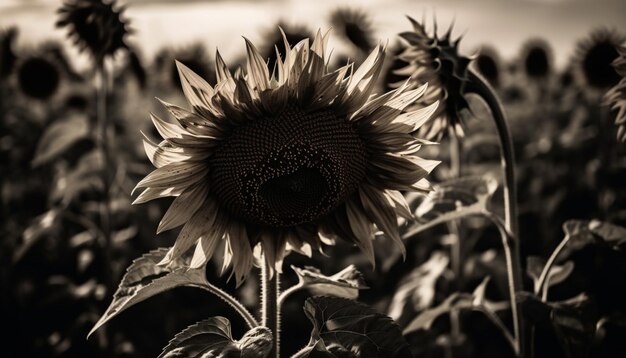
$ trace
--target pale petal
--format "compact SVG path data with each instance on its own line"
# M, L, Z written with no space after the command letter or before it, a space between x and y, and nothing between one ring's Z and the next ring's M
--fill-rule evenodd
M137 204L141 204L155 199L174 196L178 196L183 191L172 187L170 188L147 188L133 201L133 205Z
M267 66L265 62L254 45L249 40L244 37L246 43L248 80L252 88L261 91L269 88L269 74Z
M388 236L391 238L401 251L404 258L406 255L406 250L400 237L397 225L397 217L395 213L394 207L390 205L388 201L382 193L375 189L366 185L361 185L359 189L359 197L368 216L376 225L381 230Z
M213 88L203 79L186 66L177 60L176 64L178 71L184 94L191 106L200 114L206 114L210 113L210 99L214 94Z
M204 178L208 172L208 166L202 162L176 162L164 166L153 171L138 183L135 188L150 187L176 187L180 188L187 187L195 183Z
M204 203L209 191L208 184L200 182L188 188L184 191L174 200L164 215L160 222L157 230L157 234L162 232L182 225L191 219L191 218Z
M373 266L375 266L375 259L373 246L374 232L371 223L361 208L352 200L348 200L346 203L346 210L349 223L352 230L357 240L355 243L362 251Z

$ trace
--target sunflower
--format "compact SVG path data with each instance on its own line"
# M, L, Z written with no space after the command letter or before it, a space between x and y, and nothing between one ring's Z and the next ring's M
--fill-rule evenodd
M30 98L44 101L52 97L58 90L61 80L61 72L56 62L46 52L29 56L19 60L16 66L16 77L18 86L25 95Z
M618 57L618 53L617 48L624 43L625 38L617 33L604 28L593 31L589 37L579 42L577 48L574 60L577 81L581 86L604 93L609 88L619 83L620 77L612 66L612 62Z
M545 80L551 75L552 51L550 45L544 40L536 38L526 41L522 47L521 63L527 77L527 78L535 80Z
M363 10L347 8L339 8L330 13L330 22L340 36L345 40L353 45L360 50L366 53L370 52L375 45L374 38L374 33L372 23L368 15Z
M125 37L130 31L128 27L127 21L123 19L123 7L118 8L114 0L109 1L105 0L70 0L63 5L58 11L60 17L56 24L57 27L69 27L69 34L81 51L88 50L92 55L97 63L101 63L105 57L114 55L117 50L129 48L125 42Z
M618 48L619 57L614 60L613 65L617 73L622 77L618 84L613 87L605 96L605 102L611 105L612 110L617 110L616 121L618 128L617 138L622 142L626 141L626 47L622 46Z
M476 69L491 85L495 87L499 87L500 81L500 68L501 64L498 53L494 48L487 46L483 46L480 50L475 58L472 63Z
M192 110L162 102L178 122L171 123L152 115L152 120L164 140L159 143L145 139L145 149L156 169L137 184L137 188L145 188L134 203L170 196L177 196L160 222L158 232L184 225L162 264L168 264L196 245L190 267L201 267L211 258L220 242L224 243L224 268L228 265L239 284L247 275L253 263L253 249L258 248L269 267L280 271L283 258L290 249L310 256L312 250L320 250L323 242L329 244L340 238L356 244L373 263L374 257L372 240L377 228L389 236L404 251L397 227L397 217L411 217L407 204L400 191L427 192L431 187L425 178L438 162L419 158L416 153L424 142L410 135L434 112L437 104L416 111L404 112L405 108L425 92L426 86L409 90L409 84L381 95L373 95L371 91L382 68L385 50L378 46L355 72L350 64L329 73L326 65L325 44L329 37L318 32L312 43L307 38L291 48L285 37L285 60L278 59L276 70L272 74L255 46L247 40L247 70L231 74L218 52L216 58L217 84L213 87L182 64L178 63L183 90Z
M16 27L12 27L5 30L0 29L0 80L3 79L8 78L13 69L15 63L17 58L14 51L14 44L16 40L18 32Z
M440 139L448 132L459 137L464 137L463 125L461 121L461 111L470 107L464 96L464 92L468 79L468 66L471 60L459 54L458 49L461 38L451 40L452 25L442 37L438 37L436 23L435 23L432 37L428 34L423 25L412 18L408 17L413 26L413 31L400 33L400 37L405 40L408 46L398 57L410 65L395 71L396 74L406 76L415 81L413 85L429 84L425 96L412 107L419 108L425 108L439 100L440 104L432 119L421 128L419 134L429 139L435 138ZM402 86L402 81L391 85L393 87Z

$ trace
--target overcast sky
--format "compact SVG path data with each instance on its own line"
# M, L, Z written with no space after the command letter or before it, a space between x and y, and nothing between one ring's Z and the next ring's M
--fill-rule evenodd
M429 19L435 11L441 29L456 17L456 34L465 33L462 50L469 55L481 44L488 44L496 48L502 57L509 59L515 57L524 41L533 37L541 37L550 42L554 49L557 65L561 66L568 61L578 40L588 35L592 29L604 26L626 34L626 0L439 0L433 1L387 0L343 1L323 0L217 1L198 0L176 1L154 0L129 0L119 2L129 5L126 14L131 20L135 32L130 40L141 48L145 56L150 56L163 45L172 45L182 47L195 41L203 42L212 52L217 45L228 61L244 51L242 35L256 41L281 18L292 23L305 24L313 29L329 27L328 15L331 10L347 4L367 11L381 40L394 40L397 32L409 30L410 26L404 15L408 14L420 19L424 11ZM61 4L61 0L0 0L0 28L17 24L20 29L20 44L27 47L48 39L61 39L65 32L54 28L56 16L55 9Z

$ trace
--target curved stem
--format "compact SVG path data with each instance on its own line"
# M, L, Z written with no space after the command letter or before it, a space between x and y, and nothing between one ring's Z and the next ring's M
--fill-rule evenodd
M278 303L279 293L279 274L276 270L272 270L264 258L261 272L262 290L262 325L270 329L272 333L273 347L268 356L269 357L279 357L280 351L280 312Z
M279 297L278 298L278 306L281 307L284 302L288 296L289 296L295 292L305 287L302 283L303 282L300 282L296 284L280 293Z
M545 302L547 301L547 297L548 287L543 288L547 284L547 280L549 275L550 269L556 260L561 251L565 248L570 239L570 235L566 235L565 237L554 250L551 255L548 259L540 275L535 293L537 295L542 291L542 301Z
M522 342L524 342L522 336L523 332L522 325L522 321L519 308L516 297L516 293L521 291L521 266L519 262L519 257L514 250L515 245L513 244L515 240L511 233L507 229L502 221L502 219L490 212L484 212L484 215L492 221L496 225L501 237L506 260L508 281L509 293L513 323L514 334L516 341L516 354L522 358L524 355Z
M205 280L202 284L198 284L196 287L203 289L217 296L237 311L243 318L250 329L260 326L258 322L250 312L235 298L229 294L217 287L211 284Z
M513 143L502 106L495 93L486 80L471 69L468 71L469 77L469 82L466 90L479 96L484 100L491 111L497 129L501 150L500 154L501 158L501 163L504 173L504 193L505 215L505 221L507 229L512 233L515 238L518 238L517 205L517 199L515 169L515 160ZM518 239L514 244L518 246Z

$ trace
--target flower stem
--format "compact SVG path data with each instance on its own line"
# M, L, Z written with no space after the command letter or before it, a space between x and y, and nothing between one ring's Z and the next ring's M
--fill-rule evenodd
M484 215L492 221L496 226L500 234L505 255L507 270L509 293L513 323L513 327L516 344L515 346L516 354L520 357L524 357L524 346L522 320L518 303L516 297L517 292L521 292L521 267L519 257L516 253L514 243L515 239L505 226L501 218L490 212L484 212Z
M278 358L280 354L280 312L278 303L280 274L276 270L272 270L269 266L264 258L261 272L262 290L262 326L269 328L271 330L273 342L272 341L273 348L267 357L274 357Z
M517 210L517 197L515 167L515 160L513 142L507 123L503 108L494 91L484 78L472 70L469 70L469 81L467 89L467 93L473 93L481 97L485 102L490 110L497 129L501 151L500 150L501 163L504 173L504 193L505 215L505 223L508 230L512 233L515 238L519 238L518 233ZM519 246L519 240L515 240L515 245Z
M570 235L566 235L565 237L554 250L551 255L548 259L540 275L535 293L537 295L542 292L541 299L544 303L547 301L547 297L549 286L548 278L550 270L556 260L558 256L561 252L566 246L570 239Z
M111 269L112 269L111 246L111 222L110 197L110 155L108 143L109 139L109 126L107 114L108 74L104 61L99 61L96 66L97 109L96 113L97 119L96 126L96 142L97 148L101 154L103 163L102 167L103 195L100 207L100 218L101 230L103 237L103 247L105 282L108 293L112 293L115 289Z
M501 235L505 232L507 240L503 235L503 241L507 262L507 267L513 314L515 335L518 346L518 357L525 357L525 347L530 342L525 341L525 330L516 301L515 294L523 289L522 284L520 246L517 212L517 198L514 148L512 138L507 123L503 108L494 91L484 78L471 69L468 72L469 81L466 89L467 93L474 93L483 99L489 108L496 126L500 143L500 151L501 163L504 173L504 193L505 215L504 231L499 227ZM500 219L491 214L496 220Z

